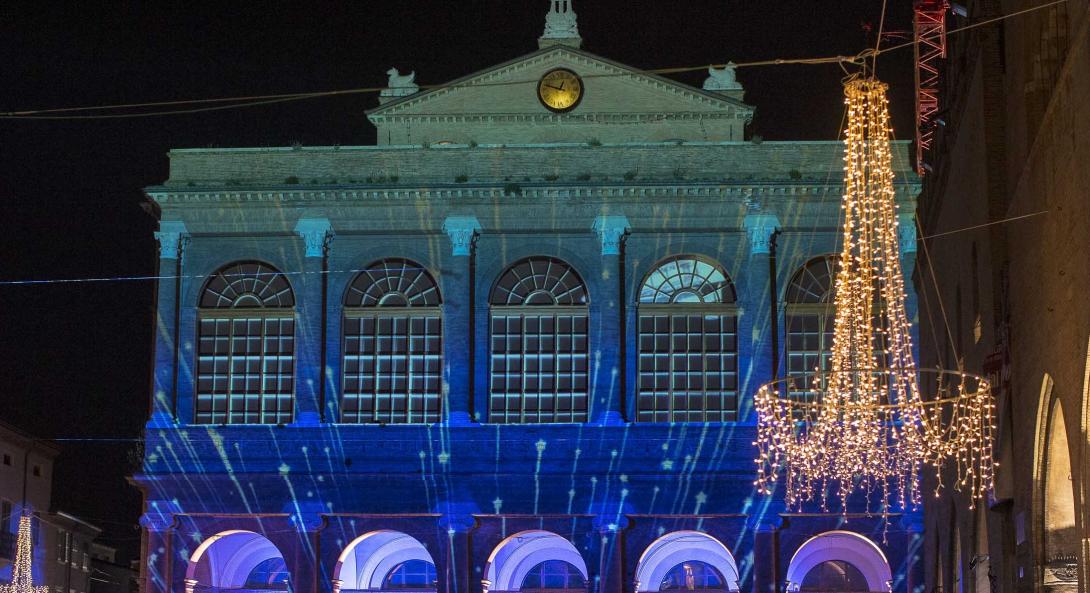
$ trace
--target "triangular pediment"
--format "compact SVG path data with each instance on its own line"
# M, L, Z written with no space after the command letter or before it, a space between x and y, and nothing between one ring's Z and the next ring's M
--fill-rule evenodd
M436 141L497 143L582 141L592 137L603 141L706 140L741 140L741 127L752 118L753 108L734 98L689 86L654 74L650 74L569 46L555 45L447 83L385 104L369 111L368 118L378 127L380 144L411 144ZM567 113L553 113L542 104L537 95L538 82L545 73L557 68L570 69L582 78L584 91L578 106Z

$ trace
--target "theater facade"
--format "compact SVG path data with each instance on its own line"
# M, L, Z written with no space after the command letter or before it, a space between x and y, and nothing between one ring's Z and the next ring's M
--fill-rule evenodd
M842 183L841 143L761 141L744 132L754 113L732 68L712 69L699 89L583 51L571 2L553 0L538 50L432 89L395 70L368 118L377 129L377 145L172 150L169 180L146 191L162 209L154 381L142 470L132 479L145 494L143 583L148 593L199 593L240 590L492 593L502 592L815 591L920 593L922 518L918 511L865 504L846 509L786 508L781 497L755 491L753 394L763 381L822 365L831 346L831 286ZM897 143L895 157L905 270L912 272L916 242L911 218L919 188L905 143Z

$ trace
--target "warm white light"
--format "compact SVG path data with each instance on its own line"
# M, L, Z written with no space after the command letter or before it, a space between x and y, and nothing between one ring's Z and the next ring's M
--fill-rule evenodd
M886 85L873 79L849 80L845 89L848 120L845 143L845 188L843 200L843 246L835 286L835 318L830 370L762 385L754 401L758 419L759 474L756 483L762 492L769 492L782 471L786 479L786 504L796 507L806 500L819 499L824 509L831 492L846 513L848 497L854 492L881 493L883 504L899 500L902 508L919 504L919 475L925 465L934 469L941 489L943 467L955 467L955 489L968 491L972 499L983 497L992 487L993 474L992 446L994 403L986 380L960 371L922 371L915 368L899 250ZM921 376L935 378L935 396L924 400L920 392Z
M49 588L45 586L34 586L32 576L32 560L33 556L32 543L32 532L31 517L25 514L20 518L16 548L16 553L14 559L11 584L0 584L0 593L48 593Z

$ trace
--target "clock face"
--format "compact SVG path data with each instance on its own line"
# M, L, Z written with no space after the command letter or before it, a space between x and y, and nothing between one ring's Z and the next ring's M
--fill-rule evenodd
M570 111L578 105L583 96L583 87L581 78L572 71L567 69L559 68L547 72L541 79L538 86L538 97L542 104L549 110L559 113Z

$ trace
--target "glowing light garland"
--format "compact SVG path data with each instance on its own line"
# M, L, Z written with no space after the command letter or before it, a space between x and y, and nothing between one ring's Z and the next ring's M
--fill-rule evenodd
M31 516L23 514L20 518L17 539L16 552L13 564L12 580L11 584L0 584L0 593L48 593L49 589L47 586L34 586L32 576L32 535Z
M768 383L759 389L754 405L758 416L758 490L770 494L782 471L785 476L787 506L796 507L816 498L825 510L831 494L839 500L842 512L847 512L847 500L854 492L866 495L868 510L875 494L880 492L883 509L898 499L902 508L919 505L920 472L925 465L935 470L941 490L943 467L955 467L956 489L968 491L972 500L983 497L992 487L994 468L993 456L994 404L988 381L962 371L926 371L915 368L899 250L886 85L874 79L853 79L845 85L848 120L845 143L845 190L843 196L843 245L834 290L835 316L831 368ZM920 393L920 380L925 376L934 381L935 393L925 400Z

